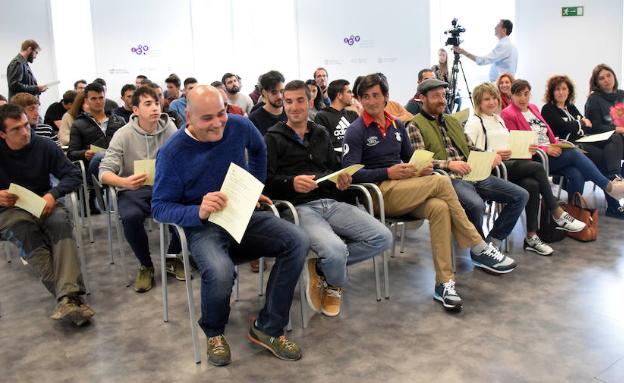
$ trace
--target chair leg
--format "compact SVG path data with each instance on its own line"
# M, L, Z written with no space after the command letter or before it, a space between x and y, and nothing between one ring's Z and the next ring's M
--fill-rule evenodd
M396 240L398 233L398 227L396 223L393 223L390 228L392 233L392 239L393 237L392 246L391 257L394 258L395 258L396 248Z
M239 274L239 268L237 264L235 267L236 278L235 281L235 287L234 285L235 291L235 302L238 302L240 297L239 284L240 277Z
M114 264L113 239L112 236L112 220L111 216L112 214L109 209L106 209L107 229L108 249L110 261L110 264Z
M258 262L259 262L259 278L258 296L262 297L263 295L264 275L264 258L262 257L263 258L259 258Z
M94 243L93 230L92 224L91 221L91 213L89 203L89 198L90 196L87 185L83 183L85 201L86 213L85 221L88 230L89 238L90 243Z
M80 261L80 267L86 294L91 294L88 285L88 278L86 260L83 243L78 210L78 201L75 194L71 194L70 196L71 202L71 207L72 213L74 220L74 233L77 244L78 250L77 248Z
M191 270L186 240L183 231L180 236L185 274L185 280L189 310L189 317L191 329L195 363L197 364L201 363L201 358L196 320L195 311L194 299L191 276Z
M4 242L3 244L5 256L7 261L7 263L11 263L12 261L9 245L9 243L8 242Z
M404 253L404 242L406 231L406 225L404 222L401 226L400 243L400 253Z
M306 309L307 302L306 297L305 279L302 272L299 279L300 300L300 304L302 324L302 328L305 329L307 328L308 322L307 316Z
M382 256L383 256L383 263L384 281L385 299L389 299L390 297L390 290L389 273L388 256L389 252L385 251Z
M163 300L163 321L168 323L168 297L166 269L165 262L166 264L165 253L165 225L161 223L159 225L160 249L161 275L161 279Z
M380 282L379 273L377 265L377 256L374 256L372 259L374 276L375 280L376 298L377 302L381 301L381 295Z

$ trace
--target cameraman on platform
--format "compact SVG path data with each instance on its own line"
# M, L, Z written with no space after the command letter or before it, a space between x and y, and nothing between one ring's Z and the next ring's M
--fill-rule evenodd
M476 56L466 51L462 48L458 46L452 48L454 52L464 55L475 62L479 65L483 65L492 64L489 74L490 81L495 81L498 76L503 73L508 72L514 75L516 71L518 58L518 53L516 48L511 42L508 36L512 33L513 23L509 20L502 18L495 28L495 35L498 37L499 41L493 50L487 56Z

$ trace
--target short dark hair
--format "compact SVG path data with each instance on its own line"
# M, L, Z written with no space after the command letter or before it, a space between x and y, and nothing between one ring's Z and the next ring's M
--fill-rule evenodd
M21 50L24 51L28 49L28 48L32 48L34 50L39 50L40 48L39 44L34 40L33 39L30 39L23 41L21 45Z
M590 79L590 92L596 91L600 91L601 89L598 83L598 78L601 71L605 70L611 72L614 78L614 89L618 89L618 82L617 77L613 69L609 66L603 63L596 66L592 71Z
M173 84L176 88L180 88L181 84L180 78L176 75L175 74L171 74L166 80L165 78L165 83L169 83Z
M513 28L513 24L510 20L506 19L501 19L500 22L503 28L505 28L507 36L509 36L512 32Z
M304 90L307 98L309 101L311 98L311 93L306 83L300 80L292 80L285 85L284 89L284 93L287 91L294 91L302 89Z
M93 80L93 83L96 83L101 85L105 87L107 86L105 85L107 85L105 80L101 78L97 78Z
M148 79L148 77L144 75L140 74L138 75L137 75L135 79L139 79L144 80Z
M240 78L235 74L228 72L222 76L221 82L224 84L225 84L227 79L231 77L236 77L238 79Z
M148 85L144 85L137 88L135 92L132 97L132 105L138 107L140 103L140 100L141 96L146 97L152 97L155 101L159 102L159 98L158 95L154 89L154 88Z
M328 75L328 71L323 67L319 67L314 71L313 78L316 79L316 74L319 70L323 70L325 73L327 77Z
M77 92L73 90L69 90L65 92L62 97L62 103L66 105L74 102L75 98L76 98Z
M334 80L329 83L327 90L327 95L332 102L334 101L338 94L339 94L344 90L345 86L349 86L350 82L344 79L337 79L339 80Z
M421 69L418 73L418 82L422 82L423 80L423 75L428 72L433 72L433 70L429 68L423 68L425 69Z
M193 77L188 77L184 80L183 85L184 83L184 87L188 87L186 86L190 84L198 83L197 79Z
M260 76L259 81L261 91L262 90L270 91L276 87L280 83L286 82L284 76L279 72L275 70L272 70Z
M136 87L134 84L125 84L121 89L121 97L124 97L125 93L130 90L136 91L137 88Z
M78 85L78 84L83 83L86 85L87 83L87 81L83 79L81 79L74 82L74 89L77 89Z
M511 92L512 94L516 94L528 87L529 92L531 89L531 87L530 83L526 80L522 79L517 79L512 82L511 88Z
M213 81L210 85L217 88L222 87L224 86L223 82L216 80L218 81Z
M24 111L22 107L15 104L9 103L4 105L0 106L0 130L4 132L6 130L5 119L14 119L18 120L22 118Z
M357 76L353 83L352 91L356 98L359 97L357 93L357 91L359 87L359 85L364 77L365 76Z
M141 87L145 86L149 87L153 89L161 89L162 91L162 87L158 84L150 81L150 82L144 85L141 85Z
M88 95L89 90L90 91L98 93L105 93L105 91L103 86L101 83L93 81L95 82L92 83L87 85L84 90L85 95Z
M370 74L362 78L357 88L358 97L362 97L366 91L372 88L377 85L379 85L382 93L385 97L389 95L389 87L386 79L384 75L380 73L376 73L374 74Z

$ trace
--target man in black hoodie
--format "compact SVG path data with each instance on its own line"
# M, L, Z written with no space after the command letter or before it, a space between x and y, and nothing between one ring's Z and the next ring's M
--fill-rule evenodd
M56 298L58 303L50 318L71 320L76 326L88 322L95 312L81 300L80 295L85 293L75 239L69 214L58 199L77 189L80 184L80 172L65 156L59 147L52 141L34 134L22 107L14 104L7 104L0 107L0 240L13 242L20 250L20 256L39 274L44 285ZM10 184L16 184L29 190L41 197L46 202L39 217L15 205L21 201L19 197L9 191ZM53 187L50 181L50 174L58 179L59 183Z
M325 127L330 135L332 142L333 148L341 148L343 139L348 126L359 117L357 113L353 111L344 108L352 105L352 100L353 94L348 81L343 79L339 79L331 82L327 88L327 94L332 103L329 106L318 112L313 121Z
M317 179L340 169L327 130L307 119L311 94L304 81L294 80L285 85L283 96L287 122L280 122L269 129L265 137L268 155L268 169L266 192L271 198L289 200L296 206L301 226L311 238L311 247L319 257L306 261L307 300L311 308L328 316L335 316L339 314L343 287L348 281L346 266L368 259L388 249L393 241L390 231L373 217L356 207L336 200L351 183L351 175L341 172L335 183L327 181L317 183Z

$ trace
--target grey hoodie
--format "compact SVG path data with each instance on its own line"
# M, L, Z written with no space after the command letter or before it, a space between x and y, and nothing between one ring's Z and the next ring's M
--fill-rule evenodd
M165 142L170 137L178 130L167 114L162 113L156 129L153 133L149 134L140 128L138 121L138 116L132 115L130 121L116 132L112 138L105 155L101 162L99 169L99 179L102 180L103 173L109 171L121 177L126 177L134 174L134 161L138 160L155 159L159 149Z

